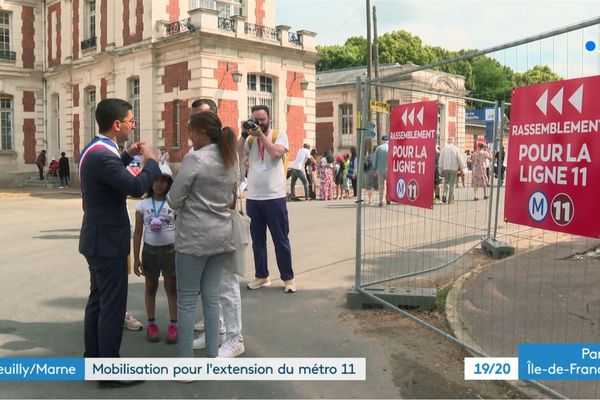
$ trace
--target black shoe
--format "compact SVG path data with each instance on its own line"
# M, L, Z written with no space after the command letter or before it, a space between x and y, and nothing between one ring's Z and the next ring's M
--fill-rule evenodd
M442 199L442 203L446 203L447 201L447 200L446 196L443 196Z
M138 385L143 383L146 381L140 380L103 380L98 382L99 389L118 388L123 388Z

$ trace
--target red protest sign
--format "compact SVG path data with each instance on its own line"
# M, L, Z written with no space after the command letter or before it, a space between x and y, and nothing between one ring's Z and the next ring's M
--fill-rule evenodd
M438 122L438 101L426 101L417 103L404 104L393 107L390 116L390 126L387 175L387 197L394 202L425 208L433 208L433 197L436 135Z
M600 237L600 225L594 215L600 191L600 105L600 76L595 76L518 88L513 91L507 165L507 183L505 207L505 217L506 221L548 230L569 233L591 237Z

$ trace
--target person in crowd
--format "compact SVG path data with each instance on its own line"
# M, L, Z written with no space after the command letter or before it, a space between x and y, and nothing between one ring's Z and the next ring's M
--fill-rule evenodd
M61 157L59 160L59 167L58 172L60 183L59 189L67 189L70 181L70 168L69 161L67 157L65 152L61 152Z
M343 157L344 161L344 170L343 181L344 197L346 198L350 197L349 192L349 188L350 186L348 177L348 173L350 165L350 156L347 152Z
M239 283L237 276L227 268L223 269L219 290L219 342L222 346L218 350L219 357L237 357L245 352L244 339L242 335L241 298ZM217 113L217 107L215 102L210 99L200 99L192 103L191 116L204 112L210 112ZM194 330L201 332L197 339L193 339L193 349L197 350L206 348L206 339L204 319L200 319L194 326ZM241 198L244 188L244 180L245 172L242 166L244 162L239 162L237 173L239 173L240 185L237 189L237 195ZM248 136L246 129L242 125L241 136L239 140L242 144ZM194 152L194 146L189 150ZM238 160L242 160L238 153Z
M164 146L161 146L160 150L159 163L161 165L169 165L170 158L169 153Z
M344 190L343 183L343 179L345 166L343 157L337 156L335 162L335 195L334 200L341 199L343 198Z
M44 173L44 168L46 164L47 160L46 154L46 150L42 150L38 155L36 159L35 163L38 169L39 175L39 180L45 180Z
M316 156L316 149L311 150L310 155L305 164L305 173L307 177L308 182L309 194L309 200L316 200L316 185L317 187L316 177L317 165L316 160L313 154Z
M353 197L357 197L357 177L358 169L356 168L357 152L356 146L352 146L348 168L348 178L351 184L353 192Z
M229 128L223 128L218 116L211 112L202 112L191 116L188 126L194 150L185 155L178 173L167 195L167 202L178 215L175 232L177 294L179 332L179 357L193 357L194 325L198 292L201 296L205 328L206 350L206 357L217 357L219 353L219 289L224 268L233 250L231 214L229 210L233 203L237 177L237 158L234 132Z
M472 185L474 189L474 199L475 201L479 200L478 194L479 188L483 188L484 199L488 198L487 192L488 182L488 177L486 173L486 162L492 161L492 156L486 145L483 143L477 143L478 150L472 154L473 171L472 176Z
M335 168L334 163L335 159L331 150L327 150L322 157L319 164L320 176L320 200L331 200L333 197L332 190L334 182L334 174Z
M388 151L389 147L388 142L388 136L382 136L382 144L378 146L375 150L372 155L372 162L373 168L377 176L377 181L379 189L379 207L383 207L384 194L387 199L386 190L386 180L388 160ZM387 204L390 204L390 202L386 200Z
M130 224L126 203L126 196L141 197L160 173L156 155L145 143L136 142L120 155L118 151L118 144L127 141L136 124L130 103L120 99L110 98L97 103L95 114L100 133L82 150L79 162L79 171L82 195L83 217L78 250L86 257L90 273L90 293L85 311L84 335L85 347L84 358L102 357L119 358L127 299L127 261L130 250ZM140 154L145 164L141 173L134 177L125 168L136 154ZM100 386L121 387L139 383L139 381L99 381Z
M298 151L295 159L290 165L288 170L291 175L291 198L296 200L295 191L295 186L297 179L300 179L304 187L304 196L305 200L309 200L309 193L308 182L307 178L305 174L305 165L307 161L310 156L310 145L305 143L302 148Z
M49 162L48 171L48 176L57 177L58 177L59 164L57 160L54 158L52 158L50 164Z
M498 178L498 183L501 187L504 181L505 169L505 151L504 146L501 146L500 149L495 152L494 159L494 169L495 177Z
M438 204L441 201L440 196L440 185L442 181L441 178L439 170L439 162L440 150L439 145L436 145L435 163L434 176L434 204Z
M454 137L447 137L447 144L442 149L439 158L439 169L444 180L442 200L443 203L454 204L454 191L457 178L457 171L464 168L462 159L459 150L454 144Z
M174 242L175 238L175 213L166 202L166 196L173 182L172 172L167 165L160 165L161 175L155 179L145 199L139 202L136 209L133 242L134 272L138 276L143 275L145 279L145 304L148 321L146 337L149 342L160 342L159 328L155 318L156 296L159 284L159 277L162 272L164 283L164 287L167 298L170 320L167 330L166 343L173 344L177 342L177 299ZM142 239L144 244L141 259L140 254Z
M472 154L470 150L468 149L466 150L465 150L467 169L468 171L472 171Z
M249 136L244 145L244 151L248 156L249 169L248 174L248 191L246 205L248 214L251 219L250 227L255 267L255 279L248 283L248 289L254 290L271 285L267 261L267 253L266 232L268 227L273 240L280 277L284 285L284 292L293 294L296 290L292 265L291 247L289 239L289 224L286 200L286 176L283 170L283 158L288 149L288 138L284 131L277 132L270 128L270 109L264 105L256 105L251 108L253 118L256 122L254 127L248 130Z
M365 154L365 159L363 163L363 171L364 187L367 192L367 204L372 205L373 190L378 190L378 185L377 176L373 166L372 159L372 155L367 152Z

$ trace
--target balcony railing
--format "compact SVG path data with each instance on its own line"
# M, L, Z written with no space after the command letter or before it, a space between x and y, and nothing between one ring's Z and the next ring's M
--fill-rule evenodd
M0 59L14 61L16 60L16 53L12 51L6 50L0 50Z
M225 18L219 17L218 20L218 27L221 29L227 30L235 32L236 30L236 22L233 20L229 18Z
M302 45L301 39L297 32L288 32L288 42L297 45Z
M91 48L95 48L97 45L97 38L95 37L91 37L91 38L81 41L81 50L86 50Z
M249 23L245 23L245 33L247 34L254 35L258 37L267 38L275 40L280 40L280 31L279 29L262 26Z
M165 29L165 36L171 36L176 35L180 33L187 32L193 32L194 28L189 18L171 23L164 25Z

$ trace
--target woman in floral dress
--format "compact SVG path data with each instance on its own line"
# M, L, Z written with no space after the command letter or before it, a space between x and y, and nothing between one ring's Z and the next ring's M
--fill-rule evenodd
M320 200L330 200L334 197L332 191L333 181L334 159L331 151L327 150L321 159L320 164L320 171L321 175L320 186Z

